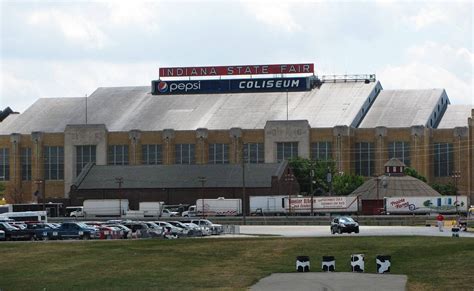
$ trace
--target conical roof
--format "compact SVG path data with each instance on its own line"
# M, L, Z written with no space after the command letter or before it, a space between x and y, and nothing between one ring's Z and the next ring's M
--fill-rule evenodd
M388 162L384 164L384 167L395 167L393 166L400 167L406 167L406 166L403 162L396 158L391 158Z
M361 200L382 199L385 197L403 197L426 196L441 196L441 194L436 191L423 181L410 176L387 176L383 175L369 180L352 192L349 196L360 196ZM377 184L377 179L378 181L378 187Z

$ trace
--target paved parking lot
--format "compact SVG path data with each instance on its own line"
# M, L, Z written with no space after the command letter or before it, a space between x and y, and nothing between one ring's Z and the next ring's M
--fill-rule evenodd
M329 226L277 226L254 225L250 226L240 226L240 234L255 235L261 234L266 235L278 235L286 237L329 237L352 236L410 236L414 235L423 236L438 236L451 237L452 235L451 228L445 227L443 232L439 232L438 228L434 227L427 227L423 226L419 227L411 226L360 226L360 233L356 234L355 233L349 234L348 233L331 235ZM461 232L459 237L469 237L474 238L474 233L468 232Z

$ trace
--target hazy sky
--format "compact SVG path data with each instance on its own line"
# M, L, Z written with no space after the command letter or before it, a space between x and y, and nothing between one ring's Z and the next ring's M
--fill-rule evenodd
M473 14L474 6L472 1L221 1L1 1L1 58L0 111L7 106L21 112L42 97L80 97L91 94L97 87L118 86L143 86L158 78L158 68L165 66L226 65L310 62L315 64L316 74L342 74L375 73L385 89L406 89L445 88L453 104L474 104L473 85Z

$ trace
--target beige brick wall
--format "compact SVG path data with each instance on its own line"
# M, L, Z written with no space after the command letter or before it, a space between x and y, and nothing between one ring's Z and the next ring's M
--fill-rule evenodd
M423 175L427 177L429 182L446 183L452 181L452 177L434 177L433 170L433 144L440 142L452 143L454 147L454 168L461 172L461 178L458 183L461 194L473 194L474 166L472 159L474 155L474 128L474 123L471 119L465 136L459 136L454 129L423 129L415 135L411 128L391 128L365 129L343 128L339 131L334 128L310 129L309 134L309 142L332 141L333 157L336 161L336 165L345 173L354 173L353 163L355 146L356 142L370 142L374 144L375 148L376 170L377 174L383 173L383 165L388 159L388 144L397 141L410 142L410 148L411 166ZM135 144L132 140L130 132L108 132L107 137L107 145L129 145L129 152L130 164L142 164L142 144L161 144L163 164L175 164L175 144L195 144L195 159L197 164L208 163L208 145L212 143L222 143L229 144L229 157L230 163L240 163L242 143L265 143L265 129L242 129L242 138L232 138L230 130L204 130L207 136L201 140L195 130L183 131L175 131L173 136L166 141L164 131L150 132L140 132ZM32 135L21 135L16 157L13 156L13 146L10 135L0 137L0 148L8 148L10 155L10 180L6 182L8 193L17 192L23 202L35 201L33 193L39 187L33 180L44 180L43 165L43 146L64 146L64 133L43 133L38 146L32 139ZM29 146L32 150L32 181L21 181L20 149ZM41 185L49 198L56 197L65 197L64 181L47 181ZM16 168L12 165L16 160Z

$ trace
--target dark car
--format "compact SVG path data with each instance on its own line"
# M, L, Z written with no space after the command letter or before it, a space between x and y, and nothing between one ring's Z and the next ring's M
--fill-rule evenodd
M46 223L28 223L27 225L27 229L34 232L34 238L37 240L41 240L58 239L58 236L57 227L53 225Z
M26 229L20 229L9 224L10 223L4 222L0 222L0 230L4 231L5 235L5 240L34 240L35 238L34 234L35 235L34 231L33 231Z
M359 233L359 224L355 220L350 217L346 216L341 216L343 217L339 217L332 219L331 224L331 233L334 234L336 233L340 234L345 232L346 233L353 233L351 232Z
M98 233L96 229L84 223L80 222L63 222L59 228L52 230L57 234L59 239L63 239L74 238L86 240L93 238L98 238Z

